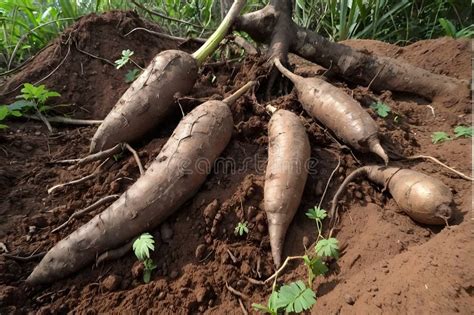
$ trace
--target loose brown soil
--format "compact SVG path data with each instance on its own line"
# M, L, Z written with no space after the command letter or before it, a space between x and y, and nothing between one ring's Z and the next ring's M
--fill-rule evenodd
M250 297L242 303L250 311L252 302L262 302L268 298L271 288L250 283L246 277L265 279L274 272L270 253L264 212L261 207L267 144L266 129L269 118L263 109L266 104L257 91L256 96L245 96L232 107L236 127L232 140L222 156L226 162L216 166L200 191L154 232L158 245L152 256L158 266L149 284L143 284L136 273L140 269L132 252L119 260L85 268L72 276L48 286L30 287L23 282L39 260L23 262L0 256L0 313L124 313L179 313L233 314L241 312L237 298L225 288L226 283ZM341 259L331 263L328 276L317 280L314 285L318 298L312 313L471 313L473 308L474 279L472 230L470 221L472 205L471 184L440 167L424 161L392 161L393 165L411 168L435 176L451 187L455 197L456 214L451 226L442 228L418 225L400 211L388 194L365 181L354 183L345 197L338 237L342 248ZM29 121L9 122L10 129L0 133L0 240L12 254L23 256L45 251L105 208L96 210L56 233L51 232L74 212L109 194L124 192L137 178L139 173L133 157L127 152L106 163L106 171L83 184L71 186L48 196L46 188L91 173L99 162L84 166L57 166L49 161L86 156L95 127L57 127L51 136L41 123ZM133 49L135 61L144 67L158 51L178 47L177 43L163 40L141 31L124 38L125 33L138 26L158 30L158 26L145 22L132 13L114 12L85 18L66 32L1 89L4 94L24 82L35 82L47 76L63 60L63 64L43 82L49 88L60 92L63 96L53 104L72 104L60 110L82 118L102 119L129 85L122 79L131 66L118 70L104 61L82 53L75 48L112 61L118 58L122 49ZM432 131L445 131L452 135L453 126L472 123L472 116L462 110L470 101L448 109L441 104L430 104L415 96L386 92L376 95L359 86L349 85L332 76L329 81L351 94L365 106L379 124L383 145L394 154L423 154L435 156L464 173L471 174L471 139L457 139L436 145L431 143ZM331 197L345 176L359 165L355 158L363 164L380 163L375 156L342 150L328 134L304 113L293 92L287 95L276 94L270 103L276 107L293 110L305 120L312 147L313 164L299 211L289 229L286 245L286 255L298 255L304 253L303 238L310 244L315 240L315 227L303 213L319 202L329 177L341 160L322 205L328 209ZM442 39L419 42L403 48L374 41L349 41L345 44L379 54L400 58L431 71L470 80L470 54L468 41ZM189 97L179 101L186 112L201 99L220 97L244 82L265 73L260 60L248 59L239 64L203 68L202 77ZM157 155L181 117L178 105L176 114L140 143L133 144L145 166ZM301 75L321 74L321 68L292 55L290 61ZM386 119L378 118L369 107L374 96L388 104L393 111ZM281 283L305 278L305 267L294 262L281 278ZM249 221L250 233L245 237L234 236L234 228L239 221ZM0 98L1 103L10 101L19 91Z

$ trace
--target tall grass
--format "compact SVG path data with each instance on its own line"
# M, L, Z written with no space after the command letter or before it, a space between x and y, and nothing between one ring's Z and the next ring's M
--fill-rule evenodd
M427 39L446 35L452 36L452 30L468 30L457 34L467 36L472 35L469 31L472 27L471 0L296 0L294 8L294 19L298 24L313 30L336 41L344 40L350 38L369 38L402 44L421 39ZM443 25L439 18L447 19L452 25L451 30Z
M196 36L205 37L216 27L220 20L220 0L34 0L0 0L0 72L11 69L20 64L43 47L60 32L81 16L93 12L100 12L116 9L128 10L133 9L146 18L157 22L171 34L181 36ZM399 43L406 43L420 39L432 38L444 35L456 37L472 37L474 30L472 23L470 0L294 0L294 12L293 17L296 23L337 41L352 38L370 38ZM246 11L256 10L267 4L266 0L248 0ZM165 19L159 15L171 17L175 20ZM139 3L138 8L133 2ZM181 20L187 23L175 21Z

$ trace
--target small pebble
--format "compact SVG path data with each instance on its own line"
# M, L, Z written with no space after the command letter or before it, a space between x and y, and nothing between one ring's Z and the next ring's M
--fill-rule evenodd
M265 225L260 223L257 225L257 229L260 233L264 233L266 229Z
M171 270L170 277L171 279L175 279L177 278L179 274L178 271L174 270L172 272Z
M107 291L115 291L120 286L121 282L121 277L112 274L112 275L107 276L102 282L102 287Z
M209 222L213 220L217 213L219 204L216 198L212 202L207 205L203 212L204 217L208 220L209 220Z
M165 298L166 294L164 291L161 291L158 295L158 300L161 300Z
M133 278L138 279L142 277L144 269L144 266L142 262L140 261L136 261L132 267L131 271L132 273Z
M197 246L195 252L195 257L199 260L200 260L205 257L204 256L206 252L206 246L205 244L201 244Z
M37 131L33 134L36 136L40 136L41 134L41 132L39 131Z
M198 303L202 303L204 301L206 294L207 296L208 291L207 287L199 286L194 290L194 294Z

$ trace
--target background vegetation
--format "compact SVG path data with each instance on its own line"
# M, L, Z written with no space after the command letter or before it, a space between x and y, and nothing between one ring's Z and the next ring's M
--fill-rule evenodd
M118 0L3 0L0 3L0 21L1 25L0 44L0 72L7 71L19 65L43 47L60 32L80 17L93 12L102 12L115 9L127 10L134 9L141 15L160 24L171 34L182 36L196 36L205 37L214 29L221 19L219 0L143 0L136 1ZM295 0L294 5L294 20L299 24L337 41L352 38L371 38L399 44L405 44L421 39L435 38L440 36L471 37L474 33L474 26L472 22L471 0ZM261 0L248 0L246 10L250 11L263 7L267 1ZM184 24L175 20L187 21ZM176 19L171 20L162 16Z

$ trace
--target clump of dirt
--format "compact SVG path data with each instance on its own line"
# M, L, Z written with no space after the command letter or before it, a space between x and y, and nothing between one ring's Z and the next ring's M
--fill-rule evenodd
M158 266L149 284L142 284L140 267L132 252L118 260L87 267L72 276L47 286L29 287L23 282L37 263L38 259L24 261L0 255L0 313L132 313L159 312L220 314L235 313L239 308L239 300L225 285L244 293L243 305L249 311L252 302L265 302L272 288L247 279L264 280L274 272L262 202L268 142L266 129L270 117L265 110L267 103L299 114L307 129L312 149L310 171L299 211L290 226L285 247L285 255L302 255L305 247L315 241L315 226L303 213L323 200L322 205L326 210L337 187L350 172L361 164L381 163L377 157L341 148L332 135L304 112L290 86L283 82L272 99L265 101L261 89L238 100L232 107L235 127L232 139L199 192L152 233L158 243L152 257ZM312 313L404 313L421 312L438 313L469 312L472 305L473 273L469 213L471 206L471 184L436 165L420 161L392 161L393 165L415 169L439 178L454 192L456 216L451 227L420 226L402 213L384 189L362 180L351 185L345 195L337 237L342 250L340 259L330 263L328 276L317 279L313 287L319 296ZM58 232L52 233L53 229L67 220L70 215L106 195L123 193L138 177L139 173L134 158L126 151L105 163L102 172L85 182L47 195L46 188L92 173L101 162L80 166L60 166L49 161L86 156L95 127L61 127L51 136L40 122L11 122L9 131L0 133L0 164L5 166L0 172L0 188L4 197L0 200L0 240L13 255L26 256L45 251L104 209L105 205L75 220ZM431 144L431 134L435 131L451 132L457 124L471 124L473 118L441 103L429 104L414 96L385 92L377 94L330 77L329 81L352 95L368 110L379 125L383 145L393 153L433 155L466 174L471 172L471 139L457 139L440 144ZM63 91L63 102L70 102L69 95L90 114L76 109L76 117L102 118L128 86L122 80L123 75L106 63L78 52L72 44L69 58L46 81L49 88ZM178 46L143 33L141 40L120 35L141 24L156 31L159 27L140 20L133 12L114 12L99 16L89 16L70 28L53 44L63 49L56 62L66 55L60 42L74 33L82 40L80 49L113 59L119 57L121 49L131 48L144 67L159 50ZM446 49L440 50L436 39L401 48L373 41L349 41L351 45L380 54L380 48L388 54L401 49L405 59L439 73L449 70L450 75L467 79L465 71L470 65L469 52L463 41L440 39ZM267 74L259 58L247 58L241 63L204 66L196 89L178 101L185 112L208 98L220 98L249 80ZM166 142L181 117L179 112L145 139L134 146L146 168ZM40 55L10 82L10 86L42 77ZM292 56L290 60L297 72L307 76L323 74L325 70ZM300 264L289 265L278 283L306 278L306 268ZM376 100L384 101L392 110L386 118L378 117L369 106ZM76 82L68 77L80 62L87 73L98 72L92 77L78 75ZM249 235L237 236L234 232L236 223L248 221ZM98 92L95 85L115 87L105 92ZM81 99L102 99L87 103L79 103Z

